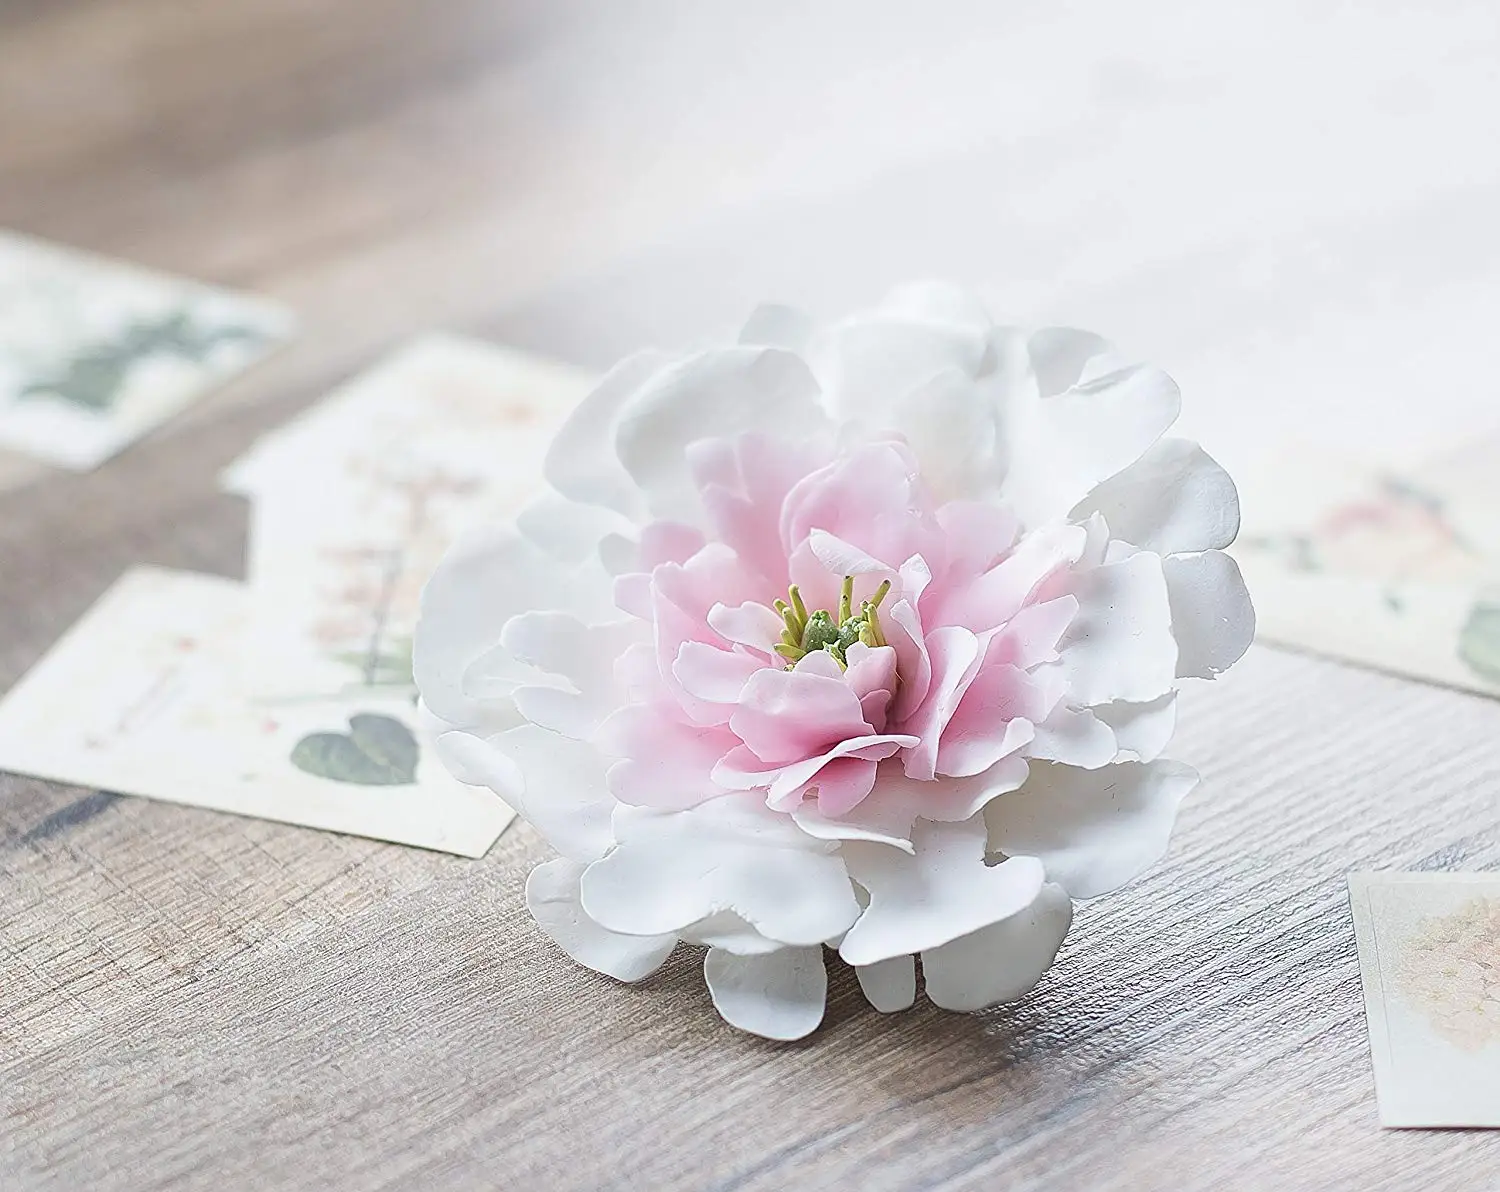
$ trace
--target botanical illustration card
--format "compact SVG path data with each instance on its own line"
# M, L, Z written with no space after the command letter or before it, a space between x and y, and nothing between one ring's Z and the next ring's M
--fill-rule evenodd
M291 333L291 316L271 303L94 257L0 231L0 445L76 471L93 468L196 399L267 354Z
M1260 638L1488 695L1500 694L1500 480L1480 461L1500 458L1499 436L1424 465L1401 470L1329 465L1327 455L1305 462L1290 456L1263 478L1248 474L1242 493L1246 524L1235 550L1256 602Z
M421 738L411 697L367 692L356 698L288 702L269 709L246 700L238 666L251 597L244 585L215 577L140 567L124 576L0 704L0 768L59 781L459 854L482 856L512 818L512 810L488 789L465 786L449 776Z
M257 445L225 475L226 486L253 500L249 572L254 621L247 638L246 680L251 696L273 707L320 696L383 692L404 698L412 693L410 652L421 588L450 544L470 524L509 515L540 488L543 455L552 431L589 387L586 373L480 342L434 335L416 341Z
M1353 873L1348 879L1365 998L1381 1123L1389 1127L1500 1127L1500 874L1408 873Z

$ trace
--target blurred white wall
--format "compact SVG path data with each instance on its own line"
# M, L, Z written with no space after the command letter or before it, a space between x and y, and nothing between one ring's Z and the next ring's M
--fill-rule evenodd
M1291 438L1334 440L1361 454L1404 455L1436 448L1463 431L1500 422L1500 386L1491 367L1500 312L1500 3L1476 2L1039 3L839 3L594 4L569 14L535 81L561 130L596 147L600 190L583 203L585 238L605 235L619 251L515 312L520 324L576 329L575 347L600 363L644 342L677 343L721 330L761 298L779 297L831 315L912 276L947 276L981 285L1000 318L1084 324L1169 367L1189 394L1185 425L1231 463Z

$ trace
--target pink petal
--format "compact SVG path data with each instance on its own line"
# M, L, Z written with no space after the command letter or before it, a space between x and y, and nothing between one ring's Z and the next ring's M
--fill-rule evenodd
M848 668L844 675L845 682L860 700L874 691L883 691L889 692L893 687L897 671L897 657L894 648L888 646L871 648L857 642L847 651Z
M606 720L596 733L595 742L601 750L620 758L607 771L606 784L611 794L622 803L671 810L687 808L724 793L711 777L716 763L736 745L733 735L722 729L689 725L672 719L671 709L655 705L626 705Z
M844 673L834 656L825 650L815 650L804 655L792 668L796 673L819 676L840 682L844 682Z
M949 502L937 510L936 517L947 538L948 568L951 573L973 576L989 571L1013 548L1020 529L1020 522L1008 508L987 502L961 500Z
M973 633L961 627L949 626L937 630L928 636L926 644L931 656L932 680L924 701L914 714L899 723L902 730L920 737L920 744L906 754L904 760L906 775L919 779L935 778L940 737L976 670L981 656L981 643Z
M927 497L921 485L918 466L908 448L900 442L880 442L858 447L803 479L789 492L782 511L781 532L783 547L789 555L817 529L832 535L893 569L914 554L941 550L942 531L927 509Z
M991 650L996 661L1008 663L1027 670L1042 664L1056 661L1060 639L1076 616L1079 608L1078 599L1070 594L1041 604L1034 604L1020 610L1000 631Z
M649 572L662 563L685 563L705 545L706 541L701 531L691 526L672 521L658 521L648 524L641 532L639 554L639 566L642 571Z
M993 661L998 653L994 639L963 693L946 725L942 728L936 765L937 773L963 777L980 773L1032 740L1035 726L1050 715L1062 697L1063 690L1056 671L1035 676L1015 666Z
M1034 532L1023 539L1014 552L998 565L975 579L965 587L945 593L935 623L961 625L975 632L982 632L1005 624L1031 602L1042 585L1078 559L1086 545L1086 531L1080 526L1060 525Z
M874 763L894 755L901 749L916 743L916 738L902 736L873 735L841 742L821 756L810 758L781 769L770 783L767 804L779 810L792 810L812 787L822 785L822 773L829 766L842 761L853 760L870 763L870 784L874 782ZM853 802L858 801L870 792L868 785ZM844 790L849 790L849 781L846 777Z
M818 754L837 742L870 734L873 728L864 720L857 696L840 680L813 673L765 668L751 676L729 721L732 730L760 760L774 764L787 764Z
M809 784L811 793L815 793L819 811L826 816L840 816L856 806L873 790L877 771L877 761L846 757L833 760L819 770L815 784Z
M733 704L737 702L745 685L753 674L766 667L764 657L743 652L722 650L702 643L689 641L680 647L672 668L673 674L683 690L693 697L714 703Z
M896 652L897 670L900 680L891 714L892 719L899 722L908 718L927 696L932 678L932 664L921 619L914 605L905 600L899 600L895 604L882 606L881 623L887 640Z
M707 614L708 625L726 641L747 646L769 655L774 653L774 647L780 640L785 624L782 617L766 605L751 600L732 607L720 603L713 606Z
M731 547L746 566L755 571L773 593L784 590L788 583L787 554L780 535L780 517L787 494L800 480L827 461L827 450L816 440L790 442L760 434L747 434L731 440L708 440L689 445L687 459L717 538Z

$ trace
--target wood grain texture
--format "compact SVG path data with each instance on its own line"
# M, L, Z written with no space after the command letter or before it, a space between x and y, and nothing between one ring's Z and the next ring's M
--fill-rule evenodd
M1344 877L1354 867L1500 867L1500 705L1259 647L1223 681L1188 693L1177 754L1204 771L1166 861L1123 894L1083 906L1058 963L1022 1005L980 1016L874 1014L836 961L825 1027L803 1044L771 1045L722 1026L687 949L642 986L625 988L574 967L529 924L520 888L544 847L523 825L480 863L0 775L0 1188L30 1190L613 1188L668 1189L1493 1189L1500 1167L1500 1134L1378 1130ZM1342 318L1363 245L1396 227L1426 247L1441 219L1479 211L1500 173L1470 152L1470 189L1422 192L1328 232L1317 270L1295 253L1301 208L1262 203L1254 227L1186 229L1175 257L1084 171L1137 123L1188 111L1239 85L1227 66L1174 71L1134 32L1019 7L998 16L937 5L922 25L882 32L841 4L809 16L775 6L664 6L377 0L0 0L0 224L290 300L307 324L301 343L91 475L61 477L12 461L0 503L0 688L12 683L124 568L141 561L240 575L245 509L215 490L215 473L260 435L410 332L445 325L600 366L638 338L686 340L711 330L763 290L832 307L910 272L1008 278L1006 300L1052 315L1064 284L1082 295L1067 311L1129 330L1207 384L1206 420L1228 441L1248 427L1227 365L1262 360L1232 336L1271 299L1220 280L1275 232L1288 296L1324 285L1321 316ZM1022 138L987 106L955 99L970 76L1046 87L1047 63L1093 98L1048 138ZM1410 52L1435 60L1449 36L1452 78L1488 51L1482 10L1453 8L1440 32L1412 31ZM1196 65L1216 46L1261 37L1225 16L1226 33L1196 25L1180 39ZM1474 273L1410 277L1413 307L1441 304ZM860 134L860 116L914 76L923 86L886 105L879 134ZM1304 35L1361 44L1348 15ZM1266 397L1317 405L1336 421L1337 401L1320 390ZM1104 235L1121 211L1137 246ZM1062 251L1069 237L1092 237L1087 261ZM1058 44L1054 59L1006 48ZM1471 241L1473 271L1496 255Z

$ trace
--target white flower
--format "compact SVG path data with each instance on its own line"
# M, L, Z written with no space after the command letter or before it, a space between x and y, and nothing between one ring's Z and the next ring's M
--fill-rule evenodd
M1160 858L1194 772L1160 757L1174 729L1178 681L1216 676L1246 650L1254 616L1236 566L1222 551L1238 529L1237 495L1227 474L1193 443L1161 437L1179 413L1176 385L1084 331L996 327L969 294L930 284L898 292L879 309L819 331L781 307L756 311L737 344L679 359L641 354L615 368L561 429L546 460L550 490L509 526L488 528L457 545L428 584L416 644L416 674L442 757L461 780L492 787L559 851L531 874L526 896L539 925L578 962L627 982L649 976L679 943L706 946L705 977L719 1013L742 1029L785 1040L809 1034L823 1017L826 948L837 948L879 1010L909 1007L920 953L928 996L940 1006L965 1011L1023 997L1052 961L1071 922L1072 901L1117 889Z

